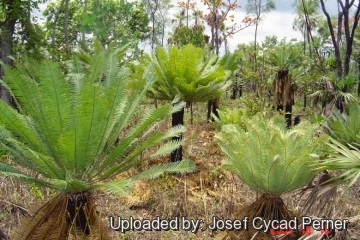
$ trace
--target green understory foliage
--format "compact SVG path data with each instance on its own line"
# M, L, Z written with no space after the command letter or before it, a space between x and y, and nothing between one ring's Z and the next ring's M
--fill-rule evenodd
M232 124L246 128L245 127L242 121L243 116L244 117L247 117L243 110L239 109L234 109L224 108L218 110L219 115L219 119L215 116L213 116L215 120L212 124L216 129L220 131L222 126L229 124Z

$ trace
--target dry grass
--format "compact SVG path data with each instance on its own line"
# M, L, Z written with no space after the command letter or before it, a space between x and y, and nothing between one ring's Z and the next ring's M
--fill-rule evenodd
M195 234L185 230L177 231L129 231L125 233L109 230L113 239L230 239L250 239L251 235L244 237L241 232L212 231L208 228L213 216L222 219L242 219L245 208L255 201L256 195L233 174L222 169L221 164L222 154L213 140L215 131L206 123L205 104L195 104L194 109L194 124L190 125L190 121L186 121L187 131L185 135L187 141L184 147L184 156L193 160L197 166L196 172L185 176L171 175L165 175L155 180L143 182L136 182L131 193L127 196L105 195L99 192L97 200L97 210L109 227L109 216L128 219L132 217L136 219L154 219L158 216L162 219L172 219L176 217L184 217L188 219L203 220L202 226L204 230L200 230ZM43 203L51 198L55 193L47 191L41 191L33 186L28 186L6 177L1 177L0 198L0 229L11 236L16 231L21 231L21 224L28 213L23 209L29 209L29 214L33 214ZM353 218L353 220L348 229L348 235L345 239L360 239L360 226L359 219L354 218L360 214L360 204L358 200L360 196L360 185L358 184L338 200L334 208L332 219L342 219ZM283 197L285 203L291 211L298 213L304 200L297 194L292 193ZM258 234L252 239L272 239L270 235ZM148 164L168 162L170 158L159 158ZM186 111L185 115L188 120L190 113ZM162 128L168 128L170 120ZM133 171L141 170L141 167ZM338 232L336 236L341 236ZM341 188L337 191L342 192Z

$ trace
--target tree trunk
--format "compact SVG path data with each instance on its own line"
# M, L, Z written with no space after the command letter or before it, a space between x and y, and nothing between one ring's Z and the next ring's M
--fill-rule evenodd
M233 86L232 87L232 93L230 97L230 99L236 99L236 95L237 89L235 85Z
M291 104L286 104L285 107L285 119L287 128L290 128L292 124L292 104L290 103Z
M214 115L215 116L218 118L219 118L219 115L218 110L220 102L220 98L216 98L216 99L212 101L212 112Z
M84 0L83 14L86 14L87 10L87 0ZM85 30L82 30L81 33L81 39L84 44L85 42Z
M186 27L190 26L189 25L189 12L188 14L190 0L187 0L186 13Z
M13 36L15 29L15 27L16 19L12 19L1 24L1 28L2 32L1 37L1 61L6 65L11 66L12 62L11 58L9 58L12 54L13 40ZM4 86L0 86L0 98L8 104L14 107L14 103L12 97L11 97L9 92ZM4 69L0 67L0 79L2 79L4 75Z
M337 75L340 76L342 75L342 64L341 60L340 51L337 39L335 38L335 34L332 26L331 17L328 12L327 12L325 7L324 0L320 0L321 2L321 6L324 14L325 14L330 32L331 39L333 44L336 62L337 70ZM338 23L338 29L339 27L341 31L342 22L341 21L339 25ZM340 16L339 17L340 19Z
M281 112L283 111L285 106L285 119L288 127L292 126L291 125L292 105L292 91L290 79L288 73L290 72L287 70L279 70L277 74L277 78L274 82L273 86L274 90L274 102L278 111Z
M254 71L257 72L257 36L258 24L259 18L258 18L256 23L255 26L255 32L254 47Z
M211 112L212 108L212 100L209 100L207 104L207 122L211 122L211 114L212 110Z
M58 18L61 11L63 7L65 0L62 0L59 8L56 12L55 15L52 27L51 43L54 47L55 43L55 39L56 27Z
M307 98L306 93L304 88L304 92L303 95L304 93L303 100L303 110L305 110L307 105Z
M69 1L71 0L65 0L65 9L64 26L65 43L66 49L66 59L68 60L70 58L70 54L69 39L68 25L69 15Z
M357 62L358 66L358 88L357 91L359 97L360 95L360 60L359 58Z
M184 108L181 110L172 114L172 127L185 124L184 123ZM183 160L182 159L182 146L180 146L180 147L171 152L171 162L175 162ZM172 137L172 141L181 141L182 139L182 134L181 134L178 136Z
M217 99L209 100L208 103L207 120L207 122L212 122L216 120L211 116L211 112L215 117L216 115L216 118L220 118L219 115L218 111L220 100L219 98L215 98Z

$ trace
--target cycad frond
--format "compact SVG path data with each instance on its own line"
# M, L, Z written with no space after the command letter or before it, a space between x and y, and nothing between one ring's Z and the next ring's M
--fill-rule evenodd
M351 187L360 177L360 153L358 144L355 146L348 144L348 146L339 142L334 139L330 139L330 142L326 144L331 148L332 151L328 152L329 156L320 163L319 170L339 170L343 172L330 180L336 180L337 184L343 183L347 183L347 189Z
M205 52L202 48L197 48L192 45L185 45L180 48L176 46L172 47L167 51L163 48L157 48L157 49L152 59L148 57L143 61L143 64L154 64L154 69L157 79L155 83L149 91L149 96L153 97L160 100L171 100L176 96L180 96L181 100L193 102L200 101L206 101L217 97L222 94L222 88L228 75L223 66L227 61L222 61L216 56L206 56Z
M360 107L356 104L354 104L349 106L344 113L341 113L337 110L333 110L333 114L329 119L324 122L324 126L327 134L328 134L337 141L344 145L349 144L360 144Z
M252 189L259 192L275 195L279 195L299 188L311 180L316 172L312 166L315 162L316 157L313 154L317 148L322 137L317 139L312 139L312 135L314 131L313 125L307 130L303 124L296 128L288 130L284 126L278 126L272 121L266 122L258 117L253 119L242 119L246 130L241 127L233 125L224 125L220 133L216 134L217 141L226 157L223 161L223 166L228 169L234 171L239 177L243 181Z
M156 178L162 174L166 172L170 172L185 173L193 172L195 170L195 166L193 162L188 160L181 160L183 161L169 163L165 164L162 164L154 166L149 169L142 172L132 177L133 180L137 180L141 179L142 180L148 179L152 179Z
M269 53L269 57L267 61L272 65L278 70L289 70L294 68L298 66L302 63L301 56L299 49L293 46L279 46L275 48Z

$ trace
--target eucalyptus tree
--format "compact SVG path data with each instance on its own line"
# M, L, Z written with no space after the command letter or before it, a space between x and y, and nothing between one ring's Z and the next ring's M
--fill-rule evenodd
M223 168L232 171L247 185L253 190L263 195L246 208L244 215L252 219L256 217L260 217L265 220L290 220L294 218L294 214L286 206L281 197L282 194L296 190L304 186L314 178L317 172L315 168L318 160L317 153L326 136L321 134L319 138L314 138L313 135L317 126L307 123L302 123L291 129L287 129L282 118L278 116L269 121L260 116L255 116L252 118L241 118L241 124L229 124L222 126L221 131L215 134L215 139L225 156L222 162ZM253 234L252 230L253 228L249 228L250 232L246 231L241 234ZM250 239L250 236L241 236L241 239Z
M321 16L318 10L320 8L320 4L318 0L297 0L295 3L296 12L297 16L294 20L293 27L295 30L299 30L303 34L304 40L303 38L304 44L304 54L306 50L306 43L307 43L310 56L312 55L311 44L313 40L312 32L317 26L321 20Z
M175 105L180 101L193 102L201 102L221 96L226 85L225 82L229 74L224 69L223 63L220 58L215 55L207 54L204 49L195 47L191 44L180 47L174 46L167 50L161 47L157 48L152 57L147 57L143 61L142 68L153 65L157 80L149 90L148 95L154 99L170 101ZM184 107L181 110L172 114L172 126L184 125ZM171 153L171 161L173 162L182 160L182 145L176 150ZM182 138L182 134L173 138L174 141L180 141Z
M336 73L337 77L342 77L348 75L350 71L350 64L355 33L356 27L357 29L360 13L360 5L357 1L353 0L338 0L339 11L337 15L337 23L332 22L334 21L331 17L326 8L324 0L320 0L321 8L323 12L326 17L328 27L330 31L330 35L331 39L334 49L334 53L336 61ZM345 48L344 59L341 55L341 48L340 46L341 42L344 42ZM345 41L341 41L344 36ZM350 14L353 13L353 15Z
M59 1L53 1L48 3L43 13L45 20L44 26L46 34L46 38L50 43L48 46L48 51L52 57L58 60L66 60L69 56L80 40L80 30L82 18L82 11L80 2L76 1L70 1L66 6L63 0ZM67 25L63 24L67 21ZM63 33L66 32L66 35Z
M248 15L249 14L253 14L255 17L255 31L254 48L255 56L254 60L255 64L255 71L256 69L256 62L257 42L257 36L258 26L261 20L261 15L275 9L276 7L274 0L248 0L248 3L246 7Z
M356 33L355 31L354 42L355 42L354 49L354 58L358 66L358 76L357 91L357 95L360 96L360 31L357 29Z
M74 48L78 47L80 43L87 44L91 44L96 39L100 40L103 46L107 46L111 42L125 42L130 40L134 40L138 41L146 39L149 35L150 30L149 23L149 19L145 9L144 5L138 2L131 2L108 0L87 0L86 5L86 12L80 1L70 1L66 17L66 10L62 0L57 1L50 2L44 12L44 15L46 20L44 25L46 30L47 37L51 44L49 50L51 55L60 59L64 59L64 53L67 52L71 53ZM66 40L65 35L65 26L63 23L68 19L66 28L68 33Z
M1 55L1 60L4 64L8 65L12 65L12 59L9 57L14 54L13 47L13 43L15 28L16 23L19 23L26 31L30 32L32 31L28 28L32 26L31 24L31 19L30 15L32 10L39 9L39 4L45 2L45 0L4 0L0 2L0 21ZM11 97L9 93L5 87L1 85L0 88L0 98L9 104L13 105L14 104ZM0 68L0 79L4 76L4 72L3 68Z
M149 18L150 28L150 36L146 39L150 41L151 49L155 49L158 46L164 46L164 39L166 34L165 30L169 25L171 21L168 16L170 10L173 6L171 0L141 0L141 2L144 6L144 8Z
M40 62L29 60L16 64L15 68L4 66L6 72L4 82L15 100L18 110L12 108L4 102L0 100L0 146L14 156L10 162L2 158L0 164L0 174L16 178L24 182L56 190L58 194L41 208L18 233L15 239L84 239L84 234L87 239L109 239L107 229L101 222L95 207L96 191L108 193L126 193L135 180L155 177L166 171L186 172L193 170L193 163L184 160L178 164L172 164L156 166L130 177L114 177L152 158L170 153L179 146L182 142L165 141L184 132L183 126L172 128L165 132L157 131L156 127L169 115L180 110L184 104L174 106L166 105L159 108L139 111L143 97L156 78L148 67L139 85L130 87L130 70L126 67L119 66L118 56L126 53L109 46L109 50L91 57L88 65L76 58L69 62L65 74L59 64L48 60ZM146 156L140 154L143 150L160 145ZM142 112L141 120L134 126L132 120Z

